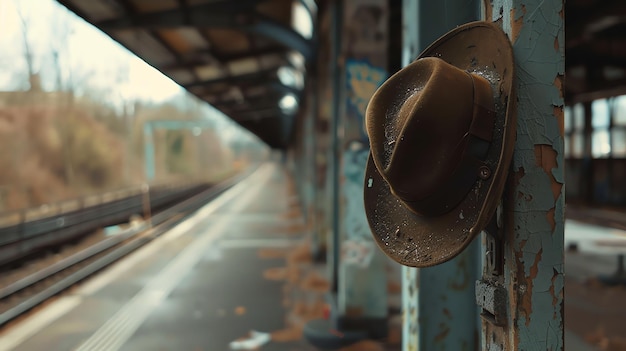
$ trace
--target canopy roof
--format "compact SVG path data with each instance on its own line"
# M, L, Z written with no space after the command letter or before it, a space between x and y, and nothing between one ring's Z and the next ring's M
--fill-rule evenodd
M209 103L252 132L273 148L285 148L288 143L299 99L304 85L305 67L313 55L312 39L315 1L294 0L57 0L63 5L101 30L195 95Z
M289 141L298 100L303 86L306 66L315 58L312 40L316 4L313 0L57 0L91 23L197 96L220 110L274 148L285 148ZM618 0L570 0L565 5L566 31L565 40L566 60L565 99L570 103L626 94L626 2Z

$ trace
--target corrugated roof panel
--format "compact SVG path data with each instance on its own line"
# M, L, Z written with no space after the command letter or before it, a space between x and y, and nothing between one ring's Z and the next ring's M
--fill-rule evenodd
M147 13L148 12L154 12L166 10L177 9L179 5L177 0L132 0L131 3L139 12Z
M158 32L163 40L172 48L179 54L185 54L191 51L193 49L187 40L186 40L180 35L179 30L173 29L167 29L163 30L159 30Z
M236 100L243 101L244 99L241 89L235 86L230 86L226 91L221 94L221 99L228 100Z
M209 80L223 77L225 75L223 71L218 66L214 65L207 65L203 66L199 66L195 68L195 71L198 76L201 80Z
M237 60L228 62L228 68L232 75L238 75L255 72L259 69L258 61L254 58L248 58L246 59Z
M279 54L272 54L268 55L265 55L258 58L260 63L264 67L277 67L284 64L285 63L285 59Z
M187 1L190 6L201 4L210 3L208 2L213 2L216 0L189 0ZM230 0L232 1L234 0Z
M68 3L84 14L86 14L91 21L99 21L111 19L116 18L122 15L123 11L120 6L116 6L117 4L113 2L109 1L96 0L90 1L85 1L75 0L73 1L69 1Z
M143 30L119 30L112 33L118 40L135 52L142 52L142 58L152 65L161 65L170 64L175 61L175 57L155 39L150 34Z
M231 87L230 83L225 82L223 83L215 83L210 85L204 86L203 92L207 93L212 94L222 94L228 91Z
M266 86L260 85L262 86L257 86L248 88L246 89L246 93L248 97L252 97L265 95L268 91L268 89Z
M209 47L208 43L202 36L198 30L194 28L180 28L178 31L179 35L192 47L196 49L204 49Z
M250 44L246 35L235 30L225 29L208 29L206 32L215 50L221 53L233 53L250 50Z

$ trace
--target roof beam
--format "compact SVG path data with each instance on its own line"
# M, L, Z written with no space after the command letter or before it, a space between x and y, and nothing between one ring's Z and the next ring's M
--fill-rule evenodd
M162 67L163 70L190 69L200 66L202 66L213 63L209 57L213 57L217 63L224 67L228 65L231 62L251 58L257 58L268 55L285 53L285 47L269 47L252 51L247 51L239 53L217 56L213 51L206 49L194 51L195 52L183 56L182 61Z
M242 106L261 106L270 102L274 100L277 100L283 96L279 94L273 94L269 93L256 97L252 98L246 98L242 100L237 99L233 99L219 100L213 103L213 105L221 109L234 109L239 108ZM277 101L274 102L277 103Z
M214 84L223 83L230 83L237 84L248 83L263 82L267 83L267 80L274 77L278 68L276 67L271 69L263 70L252 73L250 73L234 76L227 76L214 79L201 81L197 81L192 83L186 84L183 87L187 89L195 87L205 86L209 86Z
M236 121L254 120L268 118L288 118L292 116L286 114L277 106L274 107L267 107L259 109L253 109L241 111L233 112L230 116Z
M253 11L241 11L240 1L229 1L222 11L216 10L217 5L225 5L221 2L190 6L180 9L140 14L121 18L98 22L94 24L106 32L117 30L142 28L151 30L167 28L187 27L208 28L225 28L238 29L270 38L287 47L300 52L308 60L312 59L313 51L311 42L291 28L269 17Z

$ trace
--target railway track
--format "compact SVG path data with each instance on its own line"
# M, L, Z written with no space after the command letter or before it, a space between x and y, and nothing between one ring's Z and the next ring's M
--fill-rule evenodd
M157 237L182 220L199 208L242 179L246 175L243 174L199 192L185 200L163 210L151 217L150 221L131 226L114 235L96 243L57 262L0 288L0 327L4 326L44 302L127 255Z

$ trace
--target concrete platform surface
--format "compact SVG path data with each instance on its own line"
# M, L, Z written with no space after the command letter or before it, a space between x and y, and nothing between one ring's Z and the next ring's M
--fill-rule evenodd
M229 350L233 349L308 350L307 345L296 336L288 337L285 281L267 273L285 268L285 255L263 255L262 251L287 252L300 244L304 236L302 219L289 188L290 181L281 165L263 164L255 173L201 209L192 217L88 281L39 309L23 320L11 326L0 335L0 350Z

